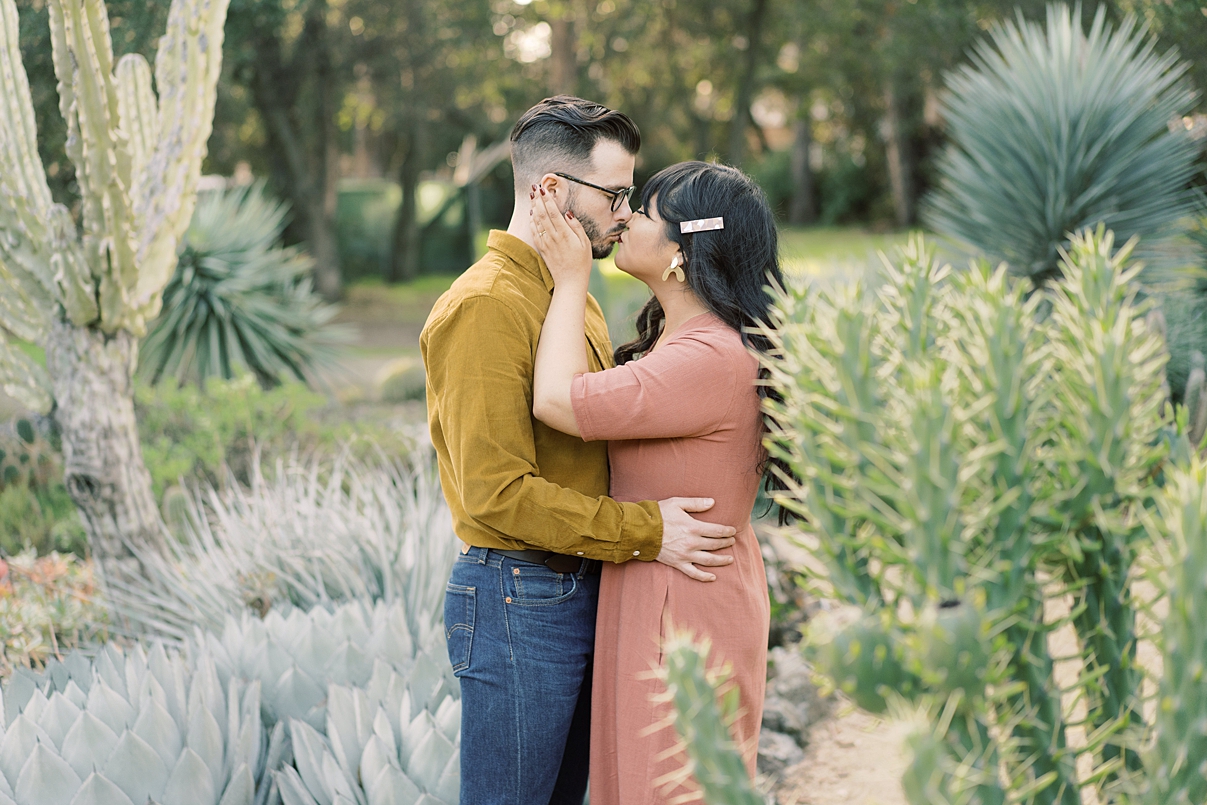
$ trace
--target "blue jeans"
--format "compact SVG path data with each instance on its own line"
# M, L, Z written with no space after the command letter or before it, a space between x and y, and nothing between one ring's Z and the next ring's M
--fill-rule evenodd
M445 622L450 661L462 687L461 805L583 805L589 765L591 674L599 583L599 573L587 574L591 560L577 573L560 574L542 565L518 561L483 548L473 548L456 559L446 591Z

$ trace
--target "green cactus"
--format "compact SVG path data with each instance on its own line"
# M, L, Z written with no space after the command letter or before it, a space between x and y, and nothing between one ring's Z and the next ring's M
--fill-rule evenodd
M1196 456L1187 469L1173 472L1159 501L1160 522L1149 523L1172 537L1166 559L1168 611L1161 629L1164 672L1159 684L1153 739L1144 758L1147 772L1143 793L1134 801L1143 805L1175 805L1207 801L1207 768L1203 768L1207 750L1207 635L1202 613L1207 610L1207 526L1207 465Z
M764 800L753 787L741 755L734 746L728 726L737 710L737 689L731 686L728 695L722 695L722 706L718 705L719 690L725 690L724 680L712 680L706 668L710 648L707 642L697 646L688 635L678 634L668 639L664 647L665 667L663 671L668 697L674 708L674 725L685 743L689 761L689 770L703 790L704 801L710 805L764 805Z
M212 121L228 0L172 0L166 33L159 43L153 92L150 66L136 53L114 61L104 0L50 0L48 9L61 112L68 127L67 149L80 191L80 227L66 207L52 200L38 152L34 114L18 41L18 18L15 0L0 0L0 300L0 386L30 409L47 411L53 401L63 440L67 485L79 507L95 553L101 560L129 557L122 540L155 544L163 534L133 425L132 382L138 339L159 310L162 290L175 268L177 243L189 224ZM45 369L8 340L5 332L46 349Z
M1131 244L1116 251L1111 234L1101 229L1075 236L1064 258L1063 279L1037 293L982 264L956 276L937 266L921 239L912 242L875 297L856 288L824 293L789 288L780 295L776 325L784 359L766 364L784 402L768 404L775 424L769 449L787 460L802 482L784 502L804 514L827 569L814 588L867 614L818 649L818 667L859 704L875 711L918 708L930 718L943 750L925 750L944 768L913 771L916 792L939 786L951 801L997 802L1007 796L1035 803L1080 804L1085 788L1109 797L1133 784L1142 766L1139 748L1146 733L1139 696L1144 676L1136 660L1136 609L1129 586L1138 557L1152 543L1144 524L1168 450L1162 344L1131 293ZM1083 672L1075 688L1088 707L1089 754L1097 773L1084 782L1078 776L1046 638L1059 624L1044 621L1045 597L1072 594Z

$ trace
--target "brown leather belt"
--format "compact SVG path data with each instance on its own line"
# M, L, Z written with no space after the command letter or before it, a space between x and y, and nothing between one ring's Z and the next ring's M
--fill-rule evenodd
M516 560L536 564L542 564L554 571L560 573L578 573L585 563L589 563L585 570L588 575L599 572L600 564L582 557L564 555L549 551L533 550L525 550L521 551L493 549L491 551Z

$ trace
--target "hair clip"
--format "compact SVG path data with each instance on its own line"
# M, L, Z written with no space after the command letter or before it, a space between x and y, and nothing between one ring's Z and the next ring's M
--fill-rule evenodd
M724 229L723 217L716 217L682 222L680 224L680 232L684 234Z

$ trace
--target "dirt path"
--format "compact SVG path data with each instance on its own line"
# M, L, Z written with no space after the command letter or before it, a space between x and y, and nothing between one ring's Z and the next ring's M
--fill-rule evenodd
M857 710L845 712L841 710L833 717L825 719L811 729L804 761L789 770L777 793L777 805L906 805L900 779L906 764L903 748L908 725L883 721Z

